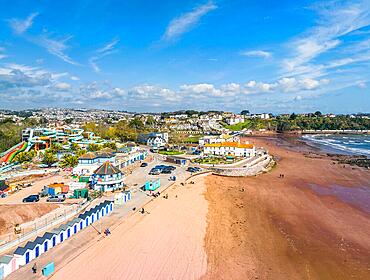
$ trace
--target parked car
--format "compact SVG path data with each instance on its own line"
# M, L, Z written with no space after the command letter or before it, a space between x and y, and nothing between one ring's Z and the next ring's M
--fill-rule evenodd
M198 167L188 167L187 170L188 172L192 172L193 173L201 171L202 170Z
M165 168L161 170L161 173L164 174L171 174L172 173L172 169L166 168Z
M158 165L153 168L155 169L161 170L167 167L166 165Z
M172 170L172 171L176 169L176 167L174 166L167 166L168 169Z
M50 196L52 197L48 197L46 201L49 202L61 202L65 201L65 197L55 196Z
M149 175L159 175L161 172L161 170L157 169L152 169L149 173Z
M39 195L31 195L23 199L24 204L26 202L38 202L39 200Z
M147 167L148 165L148 163L144 162L142 163L141 163L140 167Z

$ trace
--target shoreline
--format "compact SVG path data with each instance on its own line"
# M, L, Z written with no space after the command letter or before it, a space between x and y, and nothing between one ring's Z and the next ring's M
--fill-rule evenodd
M208 222L205 243L208 261L207 273L200 279L344 279L370 279L370 212L362 206L370 204L370 176L366 169L356 167L344 168L334 163L331 158L301 144L287 143L273 137L251 137L247 139L260 146L264 146L277 159L277 166L268 173L248 178L232 178L208 176L206 182L207 186L206 197L209 203ZM366 201L349 200L351 196L362 198ZM283 179L278 177L281 172L285 175Z

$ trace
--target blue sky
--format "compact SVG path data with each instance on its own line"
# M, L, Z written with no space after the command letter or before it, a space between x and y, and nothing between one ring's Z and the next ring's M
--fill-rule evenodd
M0 1L0 108L15 109L46 107L101 108L144 112L149 111L153 112L186 109L240 111L246 108L253 112L308 112L318 110L335 113L370 112L370 0L346 1L237 1L145 1L141 0L129 1Z

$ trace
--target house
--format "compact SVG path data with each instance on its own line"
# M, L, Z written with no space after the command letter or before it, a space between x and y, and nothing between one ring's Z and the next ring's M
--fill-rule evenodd
M73 169L73 174L80 175L91 175L93 172L95 170L103 163L108 161L114 164L116 162L116 158L115 154L108 152L88 152L78 158L78 165L74 168Z
M241 123L245 122L244 121L244 117L242 116L232 116L234 117L226 118L225 121L228 125L233 125Z
M124 177L123 173L109 161L107 161L94 171L92 178L91 187L95 190L99 190L104 192L107 191L112 191L123 187L124 185L123 183Z
M155 132L157 133L141 134L138 137L138 141L143 144L145 144L153 148L157 148L157 149L165 146L168 142L168 133L163 133Z
M14 256L9 255L5 255L0 258L0 279L3 279L13 272L19 268L19 265L16 257Z
M228 156L228 155L240 157L251 157L255 156L256 150L255 151L255 146L251 144L245 144L237 142L221 142L223 143L205 144L204 147L204 154L207 155L213 155Z
M240 136L235 134L223 134L219 135L211 135L205 136L199 139L199 144L200 146L204 146L206 144L210 144L227 142L239 142L240 140Z

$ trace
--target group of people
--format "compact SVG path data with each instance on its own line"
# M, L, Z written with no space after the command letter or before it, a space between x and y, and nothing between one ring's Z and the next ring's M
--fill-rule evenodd
M284 178L285 175L284 174L280 174L279 177L280 178Z

